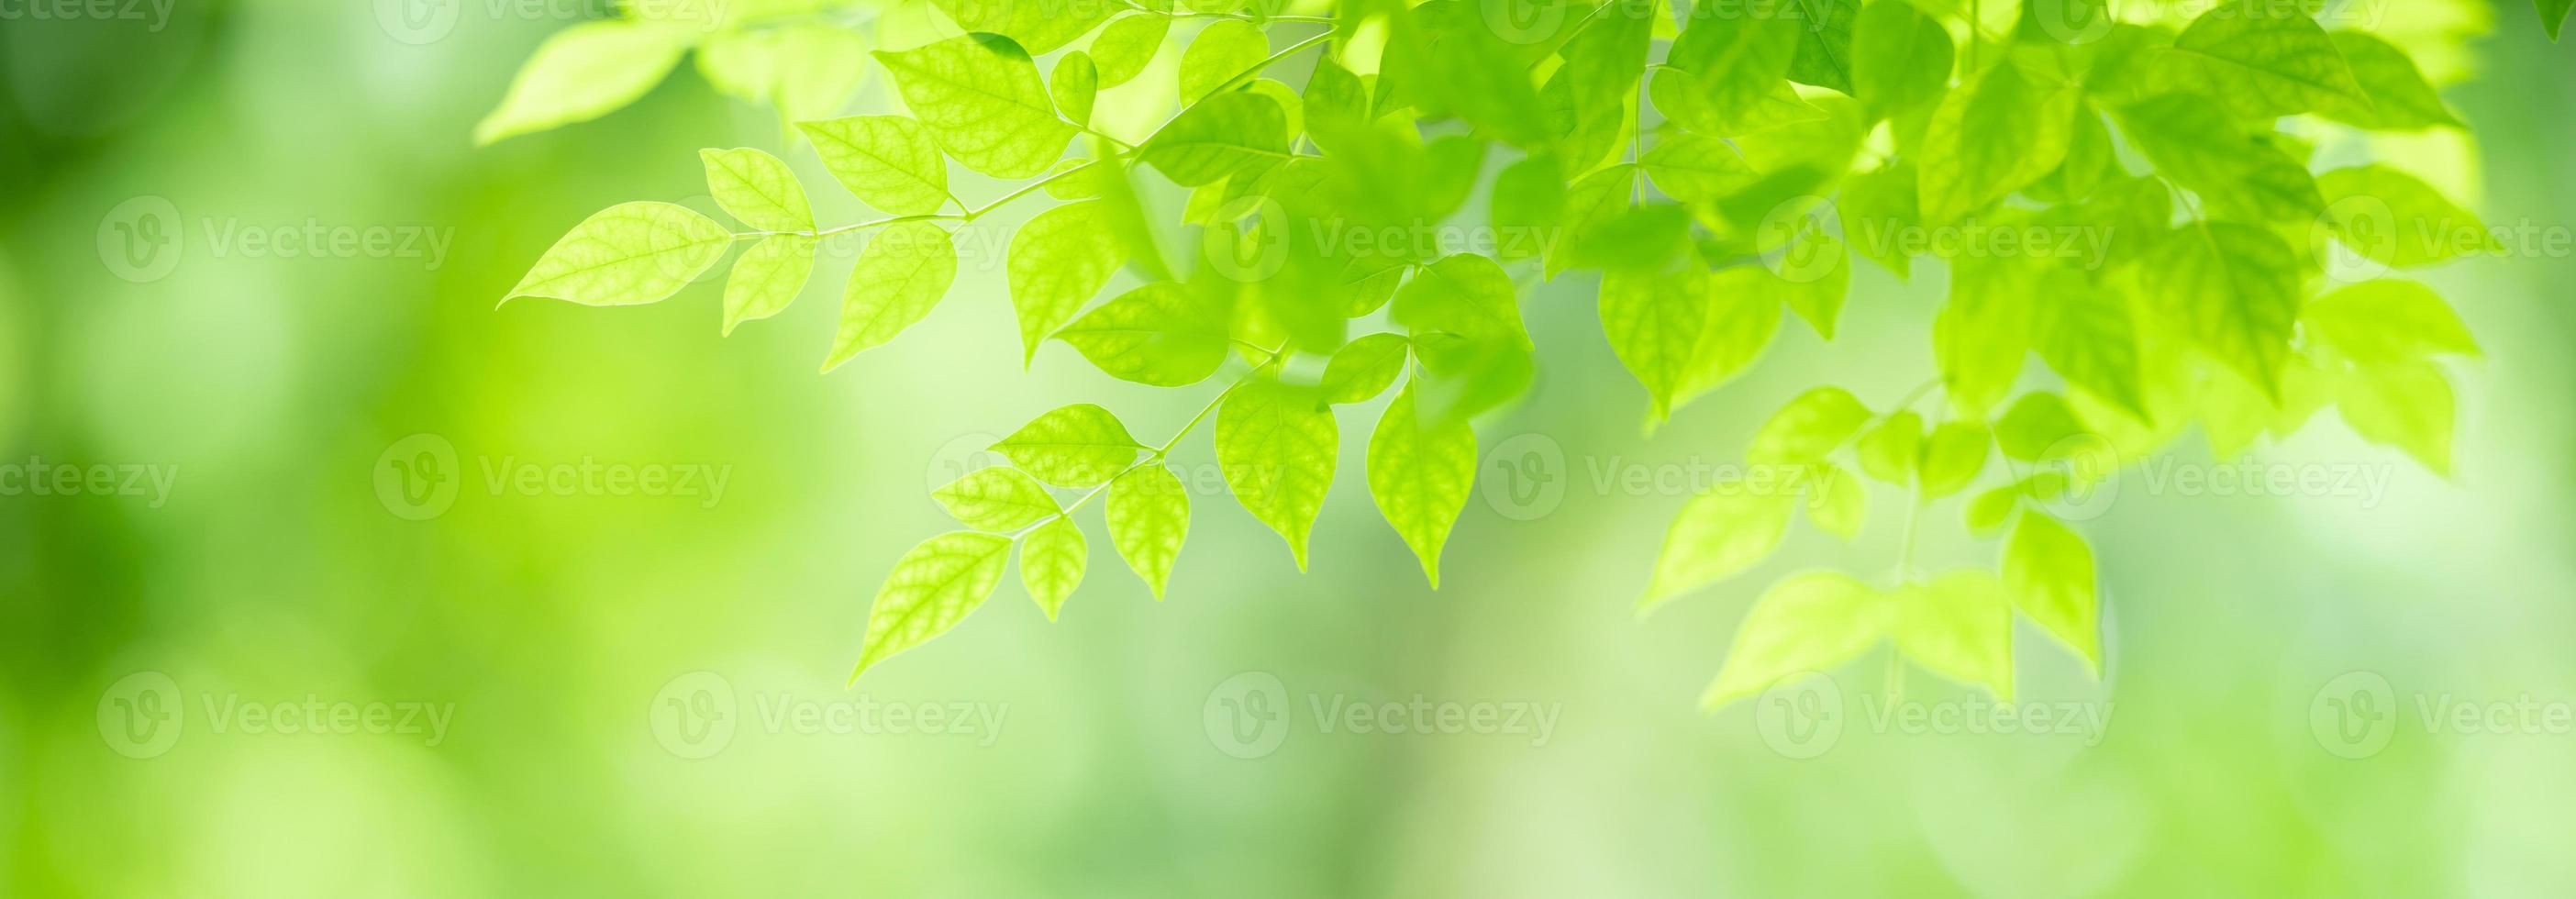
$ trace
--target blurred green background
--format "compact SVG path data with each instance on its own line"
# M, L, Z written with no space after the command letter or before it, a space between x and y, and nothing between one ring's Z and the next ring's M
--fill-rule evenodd
M2107 718L2099 734L1997 734L1877 724L1883 651L1837 674L1842 706L1825 738L1756 703L1695 711L1747 604L1773 577L1812 564L1883 571L1902 527L1891 492L1853 545L1800 529L1779 559L1640 622L1630 608L1693 474L1736 461L1754 424L1798 390L1830 381L1884 404L1926 377L1937 276L1902 285L1865 266L1836 344L1791 327L1754 373L1639 437L1645 397L1610 355L1579 277L1524 300L1545 368L1529 400L1479 428L1495 456L1451 543L1437 593L1367 500L1357 458L1375 407L1343 415L1344 461L1307 573L1232 500L1203 491L1169 600L1158 605L1095 536L1090 581L1051 625L1011 581L953 633L843 686L876 584L903 549L949 525L927 495L993 437L1063 402L1099 401L1157 440L1214 394L1115 383L1058 346L1022 373L996 254L972 258L942 308L896 343L819 377L846 265L825 265L795 308L721 339L715 283L640 309L493 302L553 239L593 210L634 198L706 203L697 148L748 144L787 153L830 222L860 214L766 110L717 96L688 67L635 107L600 121L473 150L467 135L541 36L599 9L462 2L453 30L416 44L368 2L176 2L123 18L0 22L0 464L48 479L70 464L76 490L0 494L0 894L32 896L655 895L2100 895L2565 896L2576 890L2576 735L2560 724L2576 697L2576 532L2571 532L2576 267L2564 255L2471 260L2434 274L2488 351L2460 368L2459 474L2447 482L2325 417L2256 461L2386 478L2381 495L2193 496L2131 480L2083 528L2100 552L2110 659L2103 681L2025 626L2020 697ZM2576 204L2576 48L2548 44L2521 2L2501 2L2449 97L2475 126L2479 170L2411 157L2494 223L2564 229ZM1416 701L1491 724L1357 734L1331 710ZM1921 557L1934 565L1991 564L1994 548L1960 532L1955 499L1932 509ZM698 472L694 494L615 489L612 472ZM1913 673L1902 699L1966 715L1972 694ZM2423 720L2453 703L2517 705L2532 717ZM1215 483L1204 431L1176 456L1192 483ZM569 478L525 491L491 479L533 466ZM408 495L425 454L451 492ZM2161 465L2211 463L2197 439Z

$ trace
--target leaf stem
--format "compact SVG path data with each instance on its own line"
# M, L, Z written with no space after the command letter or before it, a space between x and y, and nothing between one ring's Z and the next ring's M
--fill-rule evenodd
M1277 349L1265 350L1266 356L1200 409L1169 439L1160 446L1152 448L1146 457L1137 461L1064 507L1061 514L1067 517L1106 490L1111 485L1128 474L1147 466L1161 463L1172 449L1220 406L1227 398L1250 382L1256 374L1274 364L1285 354L1288 347L1284 345ZM1028 530L1013 535L1014 539Z

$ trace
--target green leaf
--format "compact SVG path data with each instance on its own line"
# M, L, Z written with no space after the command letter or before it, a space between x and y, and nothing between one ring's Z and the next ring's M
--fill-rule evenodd
M1747 452L1747 462L1758 465L1801 465L1822 463L1826 457L1852 438L1873 414L1846 389L1828 386L1811 389L1782 406L1757 432Z
M2475 357L2481 353L2472 336L2450 307L2431 288L2419 283L2394 280L2377 280L2341 289L2313 300L2301 311L2301 322L2318 338L2343 357L2363 367L2382 367L2420 360L2431 355L2449 353Z
M1060 515L1026 534L1020 550L1020 573L1025 589L1052 622L1056 620L1064 601L1078 588L1086 573L1088 554L1086 538L1071 517Z
M692 33L688 28L663 23L628 20L601 20L574 25L555 33L542 43L519 71L498 107L476 125L474 138L477 145L488 145L506 138L594 119L628 105L646 94L674 68L691 43Z
M1989 536L2000 530L2010 519L2013 512L2020 508L2020 501L2026 492L2020 483L1992 489L1979 494L1963 509L1963 518L1966 525L1974 534Z
M1752 131L1783 84L1800 45L1802 22L1783 16L1760 15L1747 5L1728 15L1695 16L1667 50L1662 67L1649 84L1649 95L1658 110L1690 130L1714 137L1730 137Z
M1220 406L1215 424L1214 441L1221 472L1240 503L1259 520L1286 539L1301 572L1306 568L1309 533L1333 478L1339 442L1337 426L1330 409L1311 394L1271 382L1252 382L1228 395Z
M2145 267L2150 304L2165 320L2181 322L2194 341L2218 361L2247 377L2269 398L2279 399L2280 373L2288 357L2300 298L2299 276L2294 254L2280 238L2260 229L2238 224L2205 222L2185 229L2152 250Z
M1918 182L1912 165L1900 163L1849 179L1841 194L1839 211L1845 236L1853 241L1852 247L1901 279L1910 278L1912 257L1908 248L1901 245L1901 238L1918 227ZM1904 6L1902 2L1883 5Z
M1774 272L1781 300L1823 339L1831 341L1837 330L1839 313L1848 296L1850 275L1845 247L1840 240L1814 229L1803 229L1765 263Z
M1641 165L1657 188L1675 199L1688 203L1710 203L1737 193L1761 180L1762 173L1755 171L1732 144L1721 139L1686 133L1664 137L1643 155Z
M1096 65L1098 86L1102 88L1114 87L1133 79L1147 67L1161 47L1171 22L1171 18L1151 13L1116 18L1095 38L1088 51Z
M1709 335L1716 330L1712 322L1714 306L1708 295L1707 278L1696 271L1674 274L1637 270L1613 270L1604 275L1599 293L1599 314L1611 347L1628 370L1647 388L1651 402L1650 419L1657 421L1667 418L1674 407L1693 398L1682 392L1700 376L1699 354Z
M1898 410L1861 435L1856 447L1856 455L1864 472L1881 481L1899 486L1912 485L1921 460L1924 437L1922 417L1911 410Z
M1071 51L1058 60L1049 86L1051 97L1060 111L1076 125L1087 125L1090 121L1098 86L1098 71L1091 57L1081 51Z
M721 224L684 206L658 202L630 202L613 206L589 217L556 242L503 298L548 297L591 306L631 305L657 302L679 292L722 258L734 237Z
M1442 547L1466 503L1476 479L1478 448L1472 428L1463 420L1424 421L1417 416L1410 383L1384 411L1370 439L1365 455L1365 472L1371 495L1383 516L1418 556L1430 585L1436 589L1439 582L1438 565Z
M1402 334L1376 333L1363 336L1345 345L1330 358L1320 379L1319 390L1327 403L1344 404L1363 402L1382 393L1403 371L1412 345Z
M1456 335L1472 341L1497 343L1526 348L1531 344L1519 313L1517 291L1508 274L1493 259L1472 253L1447 256L1420 270L1410 281L1406 282L1393 299L1393 317L1419 335L1436 332Z
M2313 178L2295 159L2229 118L2220 106L2196 95L2167 95L2114 112L2126 137L2172 182L2198 193L2208 203L2241 211L2245 216L2260 221L2303 222L2315 217L2324 207Z
M1026 363L1046 338L1065 325L1086 302L1099 292L1126 256L1107 215L1105 202L1095 200L1068 204L1038 213L1014 234L1008 247L1005 271L1011 301L1016 312Z
M828 121L799 123L828 170L854 196L881 211L895 215L918 215L934 212L948 200L947 169L929 130L914 120L898 116L859 116Z
M1049 411L990 448L1043 482L1061 487L1087 487L1105 483L1135 464L1137 452L1144 449L1112 413L1094 404L1073 404Z
M2560 38L2564 23L2572 6L2576 8L2576 0L2535 0L2535 4L2541 16L2544 28L2553 42Z
M2334 41L2306 12L2288 4L2257 4L2241 7L2220 7L2200 16L2176 38L2173 48L2185 61L2196 64L2199 82L2245 118L2265 118L2296 114L2344 103L2371 104Z
M2143 395L2140 341L2128 298L2124 294L2094 286L2081 276L2057 277L2052 272L2046 293L2034 305L2033 350L2069 383L2106 398L2144 420L2150 418Z
M2015 607L2086 660L2093 676L2099 679L2102 669L2098 616L2099 606L2094 558L2090 548L2080 536L2046 515L2024 515L2004 547L2001 563L2002 574Z
M1191 507L1186 486L1169 468L1159 463L1136 468L1112 481L1106 501L1105 518L1112 543L1132 570L1148 585L1157 602L1163 598L1175 562L1187 535Z
M1238 92L1215 96L1191 106L1154 134L1138 152L1141 159L1181 186L1195 187L1213 183L1244 169L1288 159L1286 113L1276 100L1262 94Z
M725 93L774 106L785 121L799 121L835 115L865 81L868 70L865 37L846 29L826 24L793 24L753 29L724 30L707 38L696 54L699 69L709 83Z
M931 0L935 5L962 29L971 32L987 32L1008 37L1031 54L1043 54L1059 48L1089 32L1125 6L1108 2L997 2L993 0Z
M2010 702L2014 694L2011 647L2012 609L2004 583L1992 572L1970 570L1942 574L1928 583L1906 585L1892 600L1897 612L1896 641L1901 651L1920 666L1950 679L1987 687L1998 700Z
M979 469L935 490L932 496L948 514L970 528L992 532L1012 532L1062 512L1061 507L1045 487L1025 472L1015 469L996 466Z
M1630 209L1630 194L1640 168L1633 164L1620 164L1586 175L1567 186L1564 216L1560 225L1551 234L1545 254L1544 275L1551 279L1575 262L1574 248L1578 238Z
M782 310L799 295L809 279L815 263L816 238L800 235L776 235L762 239L736 261L726 285L723 299L724 317L723 332L729 335L740 322L767 318Z
M1782 492L1753 490L1749 484L1736 483L1698 495L1686 504L1668 528L1649 587L1639 602L1639 614L1645 614L1677 595L1737 574L1754 566L1779 546L1798 497Z
M2445 199L2438 191L2415 177L2385 166L2374 165L2326 171L2316 183L2326 205L2322 227L2339 243L2366 258L2384 265L2405 268L2429 265L2493 249L2493 236L2474 214Z
M1044 82L1027 52L1009 38L977 32L902 51L876 51L873 55L890 71L907 105L947 155L975 171L998 178L1028 178L1045 172L1061 154L1075 130L1058 118Z
M917 545L898 560L872 603L865 637L852 680L880 661L942 634L986 600L997 585L1008 560L1013 541L1009 537L962 531L938 535Z
M2019 373L2029 345L2035 267L2027 258L1996 258L1969 256L1952 260L1951 294L1934 321L1933 334L1935 357L1950 405L1966 418L1981 418L2009 392Z
M1855 538L1864 523L1866 507L1866 492L1858 478L1837 466L1819 463L1812 469L1814 476L1809 482L1808 509L1810 518L1820 530L1846 540Z
M1932 430L1922 445L1920 462L1921 496L1927 501L1952 495L1965 488L1983 470L1990 441L1989 431L1983 426L1972 422L1947 422Z
M1809 19L1800 30L1800 40L1787 73L1788 80L1849 94L1854 92L1854 33L1860 0L1799 0L1800 17Z
M2452 389L2438 367L2428 362L2416 361L2359 369L2347 375L2336 396L2341 415L2354 432L2371 442L2404 450L2433 472L2447 477L2451 470L2451 452L2456 406Z
M1208 24L1190 43L1183 54L1179 70L1179 99L1185 104L1197 102L1235 77L1249 70L1270 55L1271 49L1267 37L1259 26L1241 20L1220 19Z
M2366 129L2394 131L2414 131L2438 126L2461 127L2463 123L2453 114L2411 58L2403 50L2362 30L2345 30L2330 33L2330 37L2349 65L2361 92L2370 99L2367 103L2349 98L2338 98L2319 108L2320 116Z
M862 250L847 283L835 345L823 368L827 373L861 352L886 342L927 315L947 293L957 274L957 253L950 233L930 223L916 221L893 224L872 237Z
M1993 426L1994 439L2008 458L2024 461L2033 461L2049 457L2051 449L2067 439L2090 432L2062 398L2051 393L2030 393L2022 396Z
M1830 572L1808 572L1785 578L1766 591L1740 623L1722 670L1701 699L1702 710L1713 711L1739 699L1761 693L1787 676L1832 668L1852 660L1887 637L1894 614L1887 597L1848 575Z
M1873 2L1862 8L1854 28L1851 73L1854 92L1873 118L1889 118L1936 100L1947 88L1952 74L1954 47L1951 36L1938 22L1906 2Z
M814 231L815 223L806 194L792 171L779 158L758 149L743 148L726 150L707 149L700 152L713 200L726 212L753 228L772 231Z
M1229 346L1228 323L1186 285L1174 282L1159 282L1142 286L1096 308L1057 332L1055 337L1073 346L1104 372L1123 380L1156 386L1175 387L1196 383L1214 373L1224 362Z
M1926 224L1947 224L1973 213L2052 172L2063 161L2071 141L2074 106L2081 94L2073 85L2052 88L2032 82L2018 67L2007 64L1987 69L1944 98L1929 121L1918 160L1919 203Z

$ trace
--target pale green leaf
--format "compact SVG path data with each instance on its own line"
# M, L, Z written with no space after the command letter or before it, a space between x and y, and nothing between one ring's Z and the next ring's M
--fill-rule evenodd
M2336 98L2319 108L2320 116L2372 130L2410 131L2439 126L2459 127L2463 124L2451 111L2411 58L2402 49L2359 29L2331 32L2330 37L2349 65L2362 94L2370 98L2367 103L2351 98Z
M1188 533L1191 506L1185 484L1162 463L1140 466L1111 482L1106 500L1105 519L1112 543L1132 570L1145 582L1159 602L1164 596L1171 572Z
M734 238L720 223L685 207L663 202L632 202L615 205L584 220L556 242L503 298L548 297L591 306L631 305L657 302L677 293L721 259Z
M1947 422L1934 429L1923 442L1919 467L1921 496L1927 501L1952 495L1965 488L1983 469L1991 440L1987 428L1974 422Z
M1808 507L1809 517L1820 530L1846 540L1856 537L1864 522L1866 507L1866 492L1858 477L1834 464L1819 464L1810 469L1814 475L1809 481Z
M1519 312L1517 290L1503 267L1489 257L1473 254L1448 255L1423 268L1399 290L1393 300L1392 316L1418 336L1435 332L1455 335L1472 341L1497 343L1526 348L1530 342Z
M2025 258L1962 257L1952 260L1952 283L1949 298L1934 320L1933 335L1935 358L1950 405L1966 418L1981 418L2009 392L2020 371L2029 346L2031 310L2038 268Z
M2055 394L2035 392L2023 395L1993 426L1995 441L2009 459L2032 461L2050 457L2052 448L2071 438L2088 433L2086 428L2062 397Z
M1410 383L1383 412L1366 448L1365 474L1372 497L1383 516L1419 558L1431 587L1438 588L1440 551L1469 497L1476 478L1478 447L1472 428L1462 420L1425 421L1417 416Z
M760 149L741 148L728 150L708 149L700 151L712 197L719 207L747 225L760 230L789 232L812 231L816 226L805 191L785 162Z
M1917 164L1920 209L1926 224L1947 224L1966 216L2043 177L2060 165L2071 143L2074 106L2081 94L2073 85L2053 87L2035 82L2017 66L2006 64L1987 69L1944 98L1931 117Z
M1412 346L1402 334L1376 333L1363 336L1345 345L1330 358L1319 382L1319 390L1327 402L1337 404L1364 402L1380 394L1402 374Z
M1872 2L1863 8L1854 26L1851 71L1853 92L1875 118L1888 118L1936 100L1947 87L1951 78L1954 47L1950 34L1939 23L1907 2Z
M2098 619L2099 605L2094 558L2083 538L2045 514L2024 515L2003 549L2000 569L2015 607L2086 660L2089 670L2097 679L2103 670Z
M1066 2L1014 2L1010 0L930 0L961 29L971 32L987 32L1008 37L1031 54L1043 54L1057 49L1089 32L1125 6L1105 0L1070 0Z
M2453 203L2421 180L2388 166L2373 165L2328 171L2315 181L2326 205L2326 213L2319 225L2339 243L2371 261L2399 268L2419 267L2493 250L2493 236L2475 215Z
M2274 117L2311 111L2341 102L2370 103L2333 39L2304 11L2286 4L2250 4L2242 6L2222 6L2200 16L2176 38L2172 49L2187 62L2197 64L2200 83L2244 117Z
M1811 389L1786 403L1757 432L1747 452L1747 461L1754 464L1802 465L1819 463L1853 437L1873 414L1846 389L1828 386Z
M931 496L942 508L961 523L977 530L993 532L1015 531L1061 512L1061 507L1045 487L1027 473L1016 469L994 466L979 469L935 490Z
M1638 604L1641 615L1677 595L1747 570L1769 555L1780 544L1798 497L1786 493L1757 490L1745 483L1730 483L1690 499L1668 528L1650 585Z
M1005 273L1012 305L1016 311L1025 360L1032 358L1043 341L1067 323L1083 305L1099 292L1126 257L1109 220L1105 200L1073 203L1040 212L1014 234L1008 247Z
M1024 588L1051 621L1056 620L1064 601L1078 588L1086 573L1088 557L1087 540L1071 517L1060 515L1027 533L1023 540L1020 552L1020 572Z
M1196 102L1259 63L1271 54L1269 41L1260 27L1242 20L1220 19L1208 24L1189 44L1183 54L1179 69L1179 98L1185 104Z
M1797 51L1787 72L1788 80L1849 94L1854 92L1854 33L1861 0L1799 0L1800 18L1804 19Z
M674 68L690 44L694 33L687 28L664 23L630 20L600 20L574 25L555 33L539 46L517 74L499 106L476 125L474 136L477 145L487 145L509 137L594 119L628 105L646 94Z
M1911 486L1921 460L1924 438L1922 417L1911 410L1898 410L1862 434L1855 447L1856 456L1864 472L1875 479L1899 486Z
M873 55L889 69L907 105L947 155L970 169L997 178L1028 178L1045 172L1062 153L1075 129L1058 118L1044 82L1028 53L1008 38L977 32L902 51L876 51Z
M827 168L849 192L871 206L893 215L918 215L934 212L949 199L947 167L928 129L912 119L898 116L858 116L828 121L799 123Z
M2257 135L2228 117L2222 108L2202 97L2175 93L2115 111L2124 136L2148 158L2165 178L2200 195L2204 202L2259 221L2305 222L2325 208L2314 179L2300 163L2269 142L2269 133Z
M1271 382L1253 382L1227 396L1218 410L1213 439L1222 474L1238 500L1253 516L1286 539L1301 572L1306 567L1309 534L1333 479L1339 443L1336 422L1328 406L1312 394Z
M1749 611L1738 629L1721 671L1701 700L1702 709L1712 711L1736 700L1761 693L1788 676L1832 668L1850 661L1888 637L1894 612L1885 596L1849 575L1830 572L1810 572L1791 576L1771 586Z
M1123 380L1173 388L1195 383L1214 373L1227 357L1229 339L1226 319L1188 286L1177 282L1159 282L1142 286L1096 308L1056 332L1055 337L1073 346L1104 372Z
M1058 60L1049 84L1050 94L1056 105L1066 118L1078 125L1089 125L1098 86L1098 74L1096 66L1090 57L1081 51L1072 51Z
M1751 186L1762 178L1731 143L1721 139L1681 132L1661 139L1642 156L1642 166L1657 188L1669 196L1687 203L1714 202Z
M2340 414L2353 431L2369 441L2402 449L2435 473L2446 476L2450 473L2456 402L2451 387L2439 368L2428 362L2417 361L2360 369L2346 375L2336 396Z
M1098 86L1104 89L1126 83L1144 71L1162 45L1171 21L1168 17L1152 14L1140 14L1115 19L1102 29L1087 51L1096 64Z
M1276 100L1258 93L1235 92L1218 95L1189 107L1153 135L1139 151L1140 158L1183 187L1195 187L1213 183L1244 169L1288 159L1286 113Z
M886 342L927 315L945 295L955 279L959 259L950 233L928 222L913 221L888 226L871 238L860 254L847 284L835 345L823 368L826 373L863 351Z
M2045 283L2051 288L2035 301L2032 349L2068 382L2111 401L2144 419L2149 417L2144 398L2140 340L2127 295L2093 285L2080 275L2066 277L2053 274Z
M990 447L1043 482L1061 487L1087 487L1105 483L1134 465L1139 451L1144 449L1112 413L1094 404L1074 404L1051 410Z
M1598 297L1599 315L1611 347L1628 370L1646 387L1651 401L1650 419L1659 421L1668 417L1673 407L1692 398L1682 392L1698 375L1698 355L1707 336L1714 331L1707 276L1695 270L1677 273L1660 273L1643 270L1613 270L1604 275Z
M2301 311L2301 321L2311 332L2343 357L2365 367L2380 367L2418 360L2434 354L2479 355L2480 351L2470 333L2447 303L2426 284L2397 280L2376 280L2338 290L2313 300Z
M2187 228L2153 250L2144 267L2151 306L2168 321L2180 322L2195 342L2213 357L2248 378L2269 397L2277 398L2301 295L2296 259L2286 243L2269 232L2243 225L2206 222Z
M1748 132L1782 86L1798 50L1804 23L1792 17L1754 14L1752 5L1738 7L1733 14L1695 16L1671 45L1648 90L1656 109L1690 130L1714 137L1730 137Z
M961 531L938 535L919 544L898 560L874 599L853 680L876 663L942 634L990 597L1005 568L1014 541L1004 536Z
M864 82L868 71L867 40L850 29L819 23L723 30L709 37L696 54L699 69L716 89L754 102L772 104L786 121L801 121L835 115Z
M782 310L799 295L809 279L815 263L816 238L802 235L776 235L762 239L736 261L725 287L723 301L724 316L723 331L728 335L741 322L767 318Z
M1897 644L1906 657L1926 669L1953 680L1987 687L1997 699L2009 702L2014 697L2013 662L2011 653L2012 607L2003 581L1992 572L1969 570L1942 574L1928 583L1907 585L1895 594Z

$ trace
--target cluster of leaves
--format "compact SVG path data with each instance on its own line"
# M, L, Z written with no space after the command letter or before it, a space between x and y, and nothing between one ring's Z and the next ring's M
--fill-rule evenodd
M1832 339L1858 254L1905 278L1924 260L1946 265L1950 290L1931 334L1938 371L1925 389L1880 413L1836 387L1802 394L1758 433L1747 456L1792 476L1693 498L1669 529L1644 606L1743 572L1777 547L1797 504L1826 532L1855 534L1866 496L1847 466L1929 502L1967 491L1998 458L2007 478L1964 503L1971 531L2005 538L1996 568L1920 576L1906 558L1880 586L1837 572L1791 576L1757 602L1707 699L1714 706L1893 639L1903 659L2009 696L2017 611L2100 667L2092 550L2044 506L2173 441L2196 421L2222 454L2293 430L2329 403L2360 433L2446 470L2453 398L2435 356L2476 352L2450 308L2416 282L2375 279L2327 292L2326 259L2411 269L2482 249L2401 239L2475 220L2422 182L2384 165L2314 172L2288 121L2388 132L2459 126L2404 51L2362 30L2327 30L2298 3L2226 3L2197 16L2106 9L2102 0L1747 0L1675 8L1663 0L1344 0L1299 16L1228 0L933 0L960 34L874 55L910 114L800 120L797 129L841 186L884 217L822 228L788 164L758 149L705 151L710 194L742 231L674 203L623 203L576 225L509 294L614 306L669 298L748 240L723 292L725 327L777 313L804 288L820 239L864 232L826 370L921 321L957 279L952 230L1041 191L1056 200L1010 239L1005 274L1025 356L1058 340L1118 380L1185 389L1230 371L1225 387L1170 439L1148 446L1107 409L1085 403L1050 411L992 447L1012 464L970 473L934 496L966 529L930 538L900 558L873 602L859 671L948 630L995 591L1015 547L1026 590L1051 619L1085 576L1088 541L1072 513L1105 493L1105 529L1120 556L1161 597L1189 527L1190 500L1166 457L1208 418L1226 488L1306 565L1307 539L1337 468L1337 408L1396 392L1375 423L1364 460L1369 493L1436 586L1441 548L1475 481L1475 420L1519 396L1535 365L1517 299L1535 283L1597 271L1602 329L1659 421L1753 365L1790 315ZM821 0L781 0L703 29L635 17L581 26L546 44L482 132L489 139L599 115L646 89L692 45L716 84L797 110L839 105L856 86ZM2102 235L2103 258L1946 250L2033 227ZM1483 245L1378 238L1460 221L1481 192ZM950 164L1017 186L978 206L950 190ZM1175 110L1156 125L1112 125L1118 104ZM1858 239L1863 232L1969 234L1931 245ZM1910 408L1937 386L1945 402L1929 416ZM1121 272L1137 286L1090 305Z

